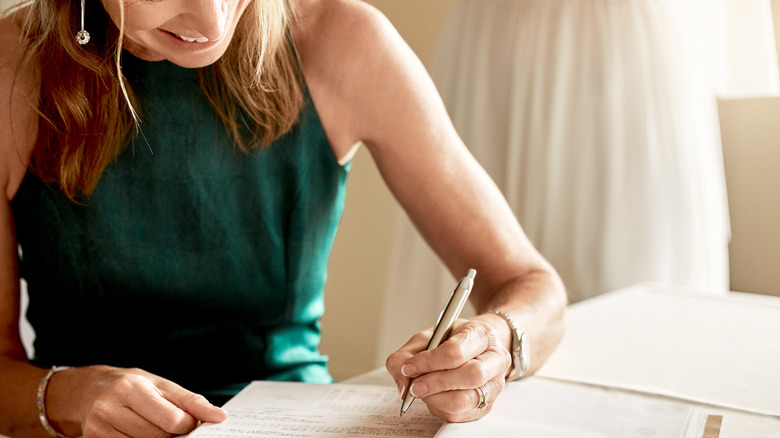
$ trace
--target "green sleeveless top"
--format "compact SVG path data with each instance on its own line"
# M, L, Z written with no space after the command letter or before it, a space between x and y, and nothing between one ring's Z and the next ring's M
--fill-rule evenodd
M27 282L30 300L27 316L36 331L34 362L42 366L105 364L124 367L139 367L172 380L219 403L250 381L263 379L331 382L324 356L318 352L327 262L343 207L347 168L338 165L309 97L296 127L266 149L247 154L236 149L202 95L196 70L182 68L168 62L145 62L127 55L124 70L139 97L143 115L142 132L106 170L96 190L84 206L69 201L57 186L47 185L28 172L12 202L21 252L20 274Z

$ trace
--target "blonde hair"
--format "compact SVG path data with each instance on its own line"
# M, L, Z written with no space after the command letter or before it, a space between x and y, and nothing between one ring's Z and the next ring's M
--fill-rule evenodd
M114 25L102 7L92 8L87 18L91 39L89 45L79 46L74 37L80 26L80 2L72 0L34 0L28 8L23 27L24 57L20 65L40 71L40 94L33 99L40 118L37 137L29 168L45 182L57 182L71 199L89 195L97 185L104 170L129 142L137 125L137 103L130 87L125 84L121 71L121 47L123 32ZM295 123L303 104L303 84L296 57L289 34L290 17L285 0L250 0L238 24L232 41L224 55L213 65L200 69L201 86L209 103L221 119L238 148L244 151L268 145L289 130ZM122 20L125 6L120 3Z

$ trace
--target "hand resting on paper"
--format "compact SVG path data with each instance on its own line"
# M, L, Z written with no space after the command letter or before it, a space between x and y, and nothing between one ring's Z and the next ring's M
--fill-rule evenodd
M226 413L208 402L203 396L191 392L168 380L139 369L128 369L102 366L66 369L53 376L50 385L57 385L59 374L72 374L67 385L77 384L75 391L66 391L70 396L70 410L79 410L73 413L81 424L72 430L67 423L56 425L67 431L78 431L86 437L96 436L166 436L186 434L194 430L201 421L220 422L226 418ZM50 407L64 406L51 400Z

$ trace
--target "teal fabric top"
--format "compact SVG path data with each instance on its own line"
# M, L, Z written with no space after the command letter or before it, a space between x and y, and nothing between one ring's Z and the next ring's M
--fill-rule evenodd
M70 202L56 186L44 184L29 172L12 202L21 252L20 272L28 284L30 302L27 315L36 332L34 361L41 366L105 364L146 369L220 402L250 381L261 379L331 382L324 357L318 351L327 261L342 211L348 167L338 165L309 97L296 127L268 148L248 154L234 148L222 124L203 98L196 70L184 69L166 61L150 63L126 55L124 70L140 99L143 131L106 171L93 195L84 206Z

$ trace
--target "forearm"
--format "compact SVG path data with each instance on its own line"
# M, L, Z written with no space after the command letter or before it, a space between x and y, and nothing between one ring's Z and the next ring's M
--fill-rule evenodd
M472 301L478 314L474 319L482 320L491 326L503 344L511 351L512 339L510 328L506 320L493 312L498 310L509 314L521 331L527 332L531 354L531 361L528 374L532 374L542 366L553 352L562 338L565 328L565 314L567 302L565 288L556 273L547 267L529 271L501 285L494 290L476 295Z
M38 386L48 370L36 367L26 361L7 357L0 357L0 433L10 436L19 437L51 437L42 427L38 417L37 396ZM62 376L55 376L50 380L45 399L47 412L52 423L55 427L71 436L76 436L80 433L78 428L74 429L72 424L66 426L65 422L60 423L54 420L54 416L58 416L63 420L62 414L67 410L62 407L75 405L72 400L68 400L64 405L59 401L69 398L63 396Z

